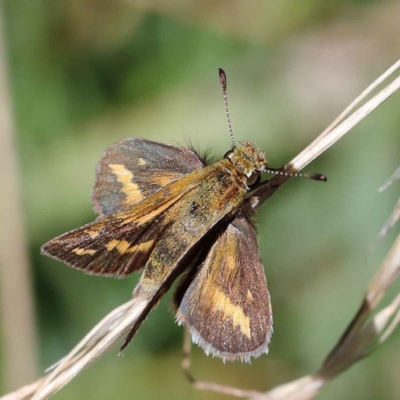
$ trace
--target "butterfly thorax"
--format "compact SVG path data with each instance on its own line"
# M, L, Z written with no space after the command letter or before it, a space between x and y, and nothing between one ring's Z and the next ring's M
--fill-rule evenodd
M266 155L251 142L247 141L245 142L241 142L241 147L235 147L234 149L227 153L225 157L231 161L238 171L242 173L247 179L247 184L249 187L259 180L260 174L265 170L267 163Z

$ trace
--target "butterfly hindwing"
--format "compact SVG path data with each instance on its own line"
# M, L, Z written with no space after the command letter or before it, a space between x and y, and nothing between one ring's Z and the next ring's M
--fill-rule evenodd
M189 149L155 142L139 138L126 138L110 146L105 152L97 167L96 182L92 194L92 200L95 212L102 216L112 214L124 207L134 205L168 184L197 169L204 168L203 164L195 152Z
M249 361L252 356L256 357L268 351L268 345L272 332L272 312L266 280L261 262L255 229L243 214L239 213L218 238L212 247L200 268L188 287L182 299L177 299L177 321L186 324L191 332L193 341L198 344L208 353L226 360L236 360ZM182 293L181 287L177 293Z

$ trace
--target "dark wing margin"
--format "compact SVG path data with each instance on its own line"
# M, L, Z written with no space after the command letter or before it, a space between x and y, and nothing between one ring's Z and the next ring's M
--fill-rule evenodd
M106 150L97 167L96 180L91 197L95 212L101 216L109 215L124 207L134 205L163 187L187 174L204 167L204 165L195 152L186 148L173 146L138 138L126 138L112 145Z
M251 357L257 357L267 352L272 332L272 312L269 293L259 251L255 229L243 214L239 213L215 242L196 275L191 281L186 292L184 287L178 288L176 301L177 311L176 318L179 324L185 324L190 330L193 342L203 348L206 353L221 358L225 361L239 360L249 362ZM178 295L185 292L181 300Z

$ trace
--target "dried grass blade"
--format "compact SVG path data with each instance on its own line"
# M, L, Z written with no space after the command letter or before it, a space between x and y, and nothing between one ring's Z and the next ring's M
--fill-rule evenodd
M320 135L319 137L323 137L331 131L364 99L378 86L384 81L400 67L400 59L396 62L370 85L341 113Z
M82 371L87 366L96 360L98 356L102 354L116 342L136 320L144 310L148 303L146 300L140 299L133 299L125 305L129 304L129 308L128 308L119 322L90 348L86 350L84 349L85 354L65 370L61 371L62 367L64 366L64 362L56 369L57 373L54 376L52 380L48 382L36 392L32 400L41 400L46 399L58 391ZM106 318L107 322L111 319L107 316Z
M357 313L337 344L328 356L323 364L322 369L325 373L332 371L344 369L348 363L349 345L350 342L354 346L353 339L357 337L363 328L366 321L376 308L383 296L399 275L400 271L400 235L392 247L381 266L370 282L366 293L362 303Z
M324 133L325 131L320 135L298 155L289 163L285 167L287 172L293 174L298 172L310 163L316 158L324 152L341 138L375 109L397 91L400 87L400 77L398 77L383 89L351 115L338 126L328 133ZM270 184L266 187L262 187L259 191L255 191L254 195L259 197L258 203L253 207L258 207L274 193L285 183L291 178L289 175L275 175L269 180Z
M400 199L399 199L396 204L394 209L391 215L384 225L379 234L375 242L374 247L382 241L382 240L394 226L400 218Z
M381 187L379 188L379 192L383 192L385 190L390 186L392 185L395 180L400 179L400 166L391 176L387 182Z

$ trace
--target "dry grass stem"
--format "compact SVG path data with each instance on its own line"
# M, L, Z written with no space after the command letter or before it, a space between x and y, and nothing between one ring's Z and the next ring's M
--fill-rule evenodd
M324 136L330 132L363 100L376 88L383 82L400 67L400 59L395 63L377 79L360 94L331 124L330 123L319 136L320 137Z
M379 192L381 192L385 190L390 186L392 185L394 181L400 179L400 166L392 175L389 179L383 186L379 188Z
M38 367L38 351L32 286L31 269L27 249L22 199L22 189L15 143L12 104L10 91L8 85L9 80L7 66L7 57L3 11L3 7L0 2L0 181L1 185L0 214L0 310L2 337L1 345L4 364L4 368L1 372L5 386L9 390L13 389L36 378L39 374Z
M379 339L379 343L382 343L387 340L387 339L393 332L395 328L399 325L400 321L400 309L398 306L397 308L397 312L394 316L392 320L384 332Z
M374 249L378 243L379 244L394 226L400 218L400 198L397 202L393 211L389 218L384 225L379 234L373 247Z
M46 377L42 377L42 378L28 385L24 386L16 391L8 394L1 397L1 400L20 400L31 399L32 396L38 389L43 383Z
M85 338L76 348L83 349L83 353L79 354L74 363L70 367L67 363L71 359L69 354L51 374L51 379L46 380L33 396L31 400L37 400L46 399L58 391L77 375L88 365L93 362L101 354L111 347L132 325L137 319L147 305L147 301L139 299L133 299L120 307L119 306L117 314L114 309L114 311L103 319ZM123 313L117 322L114 316L120 314L122 308ZM97 341L93 342L93 337L97 337Z
M285 166L287 173L297 173L325 151L337 141L341 138L375 109L392 95L400 88L400 77L398 77L358 109L341 123L337 125L338 117L330 126L337 126L330 131L325 130L308 146L288 164ZM270 184L267 190L264 188L260 190L259 201L257 207L265 201L278 189L291 178L289 175L274 175L270 180ZM382 83L382 76L387 77L400 67L400 59L387 71L374 82L370 87L376 87L375 82ZM357 105L360 100L365 95L359 95ZM354 107L354 102L344 111ZM368 91L368 88L364 93Z
M366 295L366 300L370 308L375 308L378 304L388 289L394 282L397 278L400 272L400 235L396 240L392 248L387 255L383 264L371 281L368 287Z
M113 328L114 324L117 324L120 319L124 316L124 314L128 309L136 304L132 299L130 301L115 309L110 313L93 328L71 351L68 355L61 360L54 366L49 368L50 372L42 383L40 389L46 386L52 379L65 370L66 366L70 366L70 362L73 358L76 361L82 358L89 350L93 346Z
M399 272L400 248L399 238L381 268L371 282L362 306L348 329L330 354L317 374L304 377L296 381L280 386L269 392L261 395L263 399L311 399L327 381L364 356L376 340L385 340L384 332L389 334L394 328L393 324L397 325L399 312L398 301L376 315L368 325L364 326L366 320L374 309L387 289L393 282ZM137 319L146 307L147 302L137 299L132 299L104 318L59 364L45 379L2 398L0 400L32 399L36 400L48 398L59 390L115 343ZM338 125L339 118L303 151L286 166L287 172L297 172L325 151L389 97L400 88L400 77L398 77L346 119ZM284 175L272 176L268 189L258 193L259 199L257 206L266 200L291 177ZM351 109L367 94L400 66L399 60L391 68L380 77L351 105ZM221 384L210 387L208 383L197 382L197 387L227 393ZM260 396L255 392L249 392L250 397L256 398ZM340 117L340 121L349 111L350 107ZM194 381L189 371L187 376ZM238 389L229 388L231 395L233 390Z
M348 367L354 360L348 358L354 347L359 347L359 344L356 345L357 341L363 339L363 330L366 322L378 305L385 293L394 282L400 273L400 235L389 252L380 268L370 282L363 301L355 317L335 347L324 362L325 371L330 370L332 365L346 364ZM378 323L380 318L378 313L376 322ZM374 318L370 323L374 324ZM381 326L377 323L377 327ZM378 329L376 333L378 337ZM383 332L381 329L379 333Z
M277 387L261 396L254 396L253 399L274 400L304 400L314 398L325 384L368 355L387 339L400 322L400 293L395 297L391 304L373 315L383 295L396 279L400 272L400 235L376 274L371 281L360 308L339 341L327 357L320 368L315 374L306 376L295 381Z
M396 204L394 209L391 215L387 221L384 225L379 234L375 243L374 247L383 239L394 226L400 218L400 198ZM381 192L385 190L395 182L393 181L400 179L400 168L398 168L392 175L389 179L379 190Z

